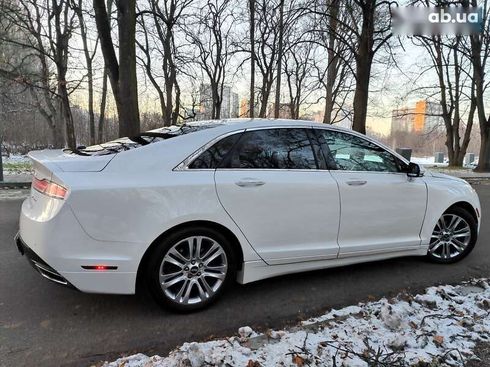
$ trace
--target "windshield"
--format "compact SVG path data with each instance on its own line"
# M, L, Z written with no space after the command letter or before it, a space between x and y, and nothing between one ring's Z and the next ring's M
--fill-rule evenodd
M68 149L64 149L63 151L68 154L72 154L88 156L97 156L118 153L122 151L128 150L175 137L223 125L223 122L215 121L211 122L199 122L180 125L173 125L168 127L164 127L144 132L136 136L119 138L111 141L86 147L84 146L79 146L76 150Z

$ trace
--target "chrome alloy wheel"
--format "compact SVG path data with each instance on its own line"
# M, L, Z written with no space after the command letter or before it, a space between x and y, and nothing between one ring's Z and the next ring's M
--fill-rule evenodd
M437 223L432 235L429 250L432 256L441 259L451 259L463 253L471 241L471 230L470 226L465 219L455 214L444 214Z
M161 287L166 296L177 303L185 305L196 304L210 299L218 290L222 285L225 280L228 269L228 262L226 254L222 246L214 240L205 236L191 236L180 241L168 250L160 264L159 273L159 279Z

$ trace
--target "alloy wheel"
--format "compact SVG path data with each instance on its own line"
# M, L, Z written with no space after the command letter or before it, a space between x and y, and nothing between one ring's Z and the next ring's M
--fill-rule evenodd
M180 241L170 248L164 257L160 265L159 272L159 279L161 287L166 296L176 303L184 305L198 304L212 298L225 281L228 269L228 260L225 252L222 246L216 241L211 238L204 236L191 236Z
M466 220L460 216L455 214L444 214L438 221L432 234L429 249L430 254L436 258L444 260L455 258L463 253L470 243L471 239L471 230L470 226Z

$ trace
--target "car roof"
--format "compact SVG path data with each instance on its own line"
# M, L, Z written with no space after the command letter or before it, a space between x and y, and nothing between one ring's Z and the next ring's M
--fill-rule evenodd
M213 120L205 120L186 123L190 126L201 126L210 125L219 128L220 132L265 127L295 126L304 127L318 127L352 132L352 130L334 125L324 124L319 122L306 120L280 119L264 118L231 118L233 119Z

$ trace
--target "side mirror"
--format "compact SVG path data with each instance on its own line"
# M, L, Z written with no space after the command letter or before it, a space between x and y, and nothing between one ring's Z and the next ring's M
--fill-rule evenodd
M406 170L407 176L412 177L420 177L424 175L421 172L420 166L418 164L411 162L410 162Z

